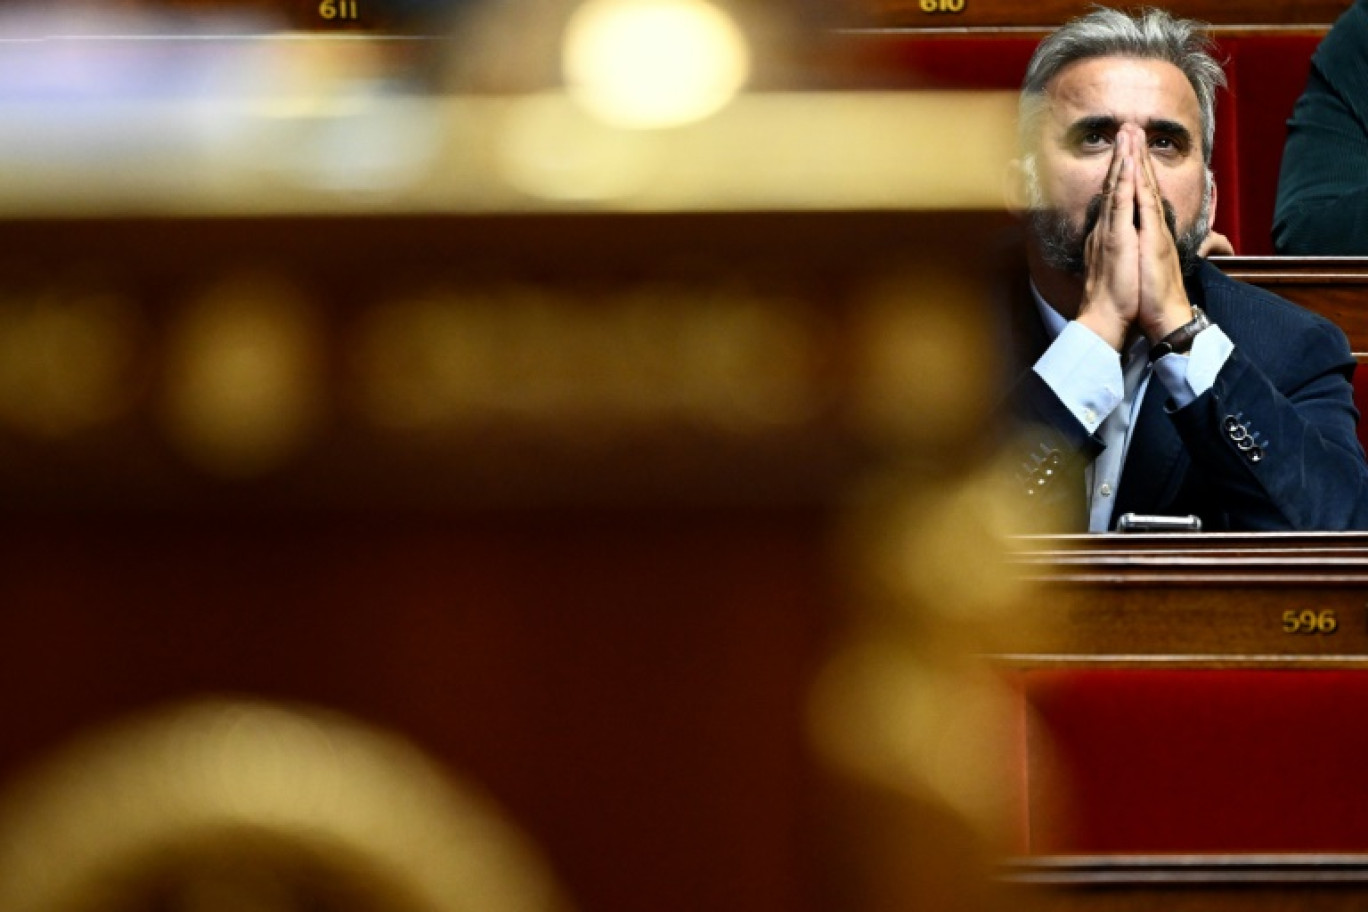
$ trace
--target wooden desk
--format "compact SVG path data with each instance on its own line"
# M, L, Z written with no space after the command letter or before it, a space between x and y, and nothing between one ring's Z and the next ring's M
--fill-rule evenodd
M1368 710L1368 537L1349 535L1074 536L1023 540L1016 566L1042 589L1033 609L1046 632L1033 648L994 657L1019 684L1026 716L1027 808L1025 855L1005 865L1003 877L1054 909L1106 910L1163 909L1359 909L1368 895L1368 790L1359 771L1368 744L1357 722Z
M1368 533L1304 533L1288 534L1118 535L1026 538L1016 562L1024 576L1043 585L1048 595L1039 600L1040 628L1048 631L1047 648L1010 657L1013 662L1102 665L1166 664L1187 666L1368 664ZM1287 611L1298 617L1308 610L1325 619L1313 630L1286 622Z

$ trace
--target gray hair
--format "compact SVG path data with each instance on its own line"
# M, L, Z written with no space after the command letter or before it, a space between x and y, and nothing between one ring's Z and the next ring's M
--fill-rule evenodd
M1174 65L1185 75L1195 92L1199 104L1204 162L1210 166L1215 129L1215 91L1227 83L1221 64L1212 56L1212 44L1204 23L1175 17L1160 9L1144 9L1133 15L1099 6L1085 16L1072 20L1043 39L1031 58L1023 83L1019 104L1019 139L1023 153L1029 154L1035 145L1039 120L1045 108L1045 87L1063 68L1077 61L1101 57L1125 57L1162 60Z

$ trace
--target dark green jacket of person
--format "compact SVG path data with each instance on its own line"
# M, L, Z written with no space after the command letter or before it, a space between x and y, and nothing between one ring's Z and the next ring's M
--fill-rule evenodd
M1359 0L1339 18L1313 55L1307 87L1292 113L1280 174L1273 227L1274 246L1278 253L1290 255L1368 255L1368 0Z

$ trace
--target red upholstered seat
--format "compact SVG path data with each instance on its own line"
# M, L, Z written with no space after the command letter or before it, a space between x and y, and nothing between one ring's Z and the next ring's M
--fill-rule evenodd
M1269 255L1273 253L1271 234L1275 199L1288 119L1306 84L1311 58L1322 36L1318 33L1287 33L1239 36L1222 42L1231 89L1217 107L1221 112L1216 150L1222 156L1216 172L1221 194L1217 211L1233 205L1228 219L1218 218L1221 224L1232 227L1238 237L1237 251L1244 255Z
M1037 37L1007 34L931 35L912 33L883 36L869 41L876 46L881 65L877 69L897 75L895 82L905 87L990 90L1019 90L1030 57L1039 41Z
M1321 670L1095 668L1021 671L1020 685L1032 717L1028 742L1031 788L1028 815L1030 853L1181 852L1359 852L1368 850L1368 723L1368 670ZM1045 775L1051 749L1063 774L1054 781Z

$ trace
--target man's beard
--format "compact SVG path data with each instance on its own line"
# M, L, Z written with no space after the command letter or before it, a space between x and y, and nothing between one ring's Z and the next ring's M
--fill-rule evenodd
M1090 200L1081 232L1075 230L1063 212L1040 205L1038 187L1032 186L1035 205L1028 214L1028 222L1039 247L1042 258L1050 267L1081 277L1086 273L1085 251L1087 239L1097 224L1104 199L1100 193ZM1167 199L1161 201L1166 223L1175 241L1183 275L1191 275L1201 263L1200 248L1209 233L1209 220L1211 192L1209 181L1203 193L1200 209L1191 226L1180 234L1177 228L1175 211Z

